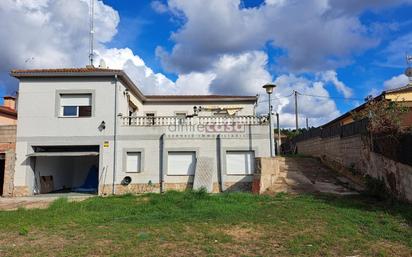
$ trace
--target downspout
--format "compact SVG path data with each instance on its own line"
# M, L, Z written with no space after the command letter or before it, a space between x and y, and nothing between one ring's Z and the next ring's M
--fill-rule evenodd
M163 193L164 191L164 142L165 134L162 134L159 141L159 181L160 193Z
M221 153L222 155L221 146L221 134L218 134L216 138L216 142L217 160L217 167L218 177L220 188L220 192L224 192L226 190L224 182L224 178L222 170L222 158Z
M117 142L117 83L118 79L117 74L115 74L114 79L115 79L115 83L114 106L114 125L113 134L114 132L113 140L114 138L113 147L113 152L114 150L113 157L113 180L112 185L113 183L112 189L112 193L113 195L116 193L115 188L116 167L117 153L116 155Z

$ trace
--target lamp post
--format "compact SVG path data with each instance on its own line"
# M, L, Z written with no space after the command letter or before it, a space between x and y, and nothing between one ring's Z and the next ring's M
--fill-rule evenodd
M270 149L270 156L273 157L274 157L273 150L273 143L272 132L273 134L272 127L272 118L271 120L272 113L271 98L271 94L272 94L274 89L276 86L277 85L273 84L267 83L269 84L265 84L263 87L268 95L269 101L269 115L268 113L269 121L269 131Z

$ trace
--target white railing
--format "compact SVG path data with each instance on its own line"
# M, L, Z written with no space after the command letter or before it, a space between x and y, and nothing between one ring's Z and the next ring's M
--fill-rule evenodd
M156 116L152 117L142 116L124 116L120 118L123 126L158 126L181 125L206 125L215 124L220 125L229 124L252 125L268 125L268 120L266 116L201 116L190 117L164 116Z

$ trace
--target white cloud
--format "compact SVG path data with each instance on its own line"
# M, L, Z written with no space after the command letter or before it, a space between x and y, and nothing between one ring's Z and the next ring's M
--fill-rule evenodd
M169 6L177 17L182 18L184 25L171 36L175 44L170 53L161 48L158 49L158 55L161 59L164 67L172 71L183 73L194 71L204 71L210 69L217 60L224 54L237 54L261 49L265 44L270 43L275 47L283 49L286 54L277 60L285 69L296 71L321 71L335 68L350 62L352 55L365 49L375 46L379 40L369 37L367 28L360 21L357 12L347 10L351 6L341 5L335 9L336 1L326 0L288 1L272 0L254 8L239 8L240 0L212 0L208 1L198 0L169 0ZM191 55L196 58L186 58Z
M288 127L293 128L295 125L295 110L293 90L297 91L302 95L298 95L298 102L299 124L300 127L305 127L305 121L307 117L309 120L310 126L319 126L339 116L340 114L334 101L328 98L330 96L326 88L324 81L320 80L310 80L306 78L297 76L292 74L282 75L276 78L275 83L277 86L273 100L274 111L280 113L280 122L282 127ZM258 110L262 112L266 112L267 104L266 98L263 98L263 102L259 105ZM317 97L305 96L310 95L325 96L323 97Z
M353 93L351 88L347 87L344 83L337 78L337 74L336 71L330 70L320 73L320 75L323 81L327 83L331 83L334 85L338 92L342 93L346 98L351 97Z
M400 75L392 77L391 79L385 81L384 84L384 88L387 89L392 89L401 87L405 86L409 83L409 79L406 75L402 74L400 74Z
M249 52L238 55L224 55L216 62L211 70L216 74L215 78L210 85L210 91L215 94L227 94L254 95L262 91L262 85L273 80L270 74L266 69L267 61L267 56L265 52L252 51L254 52Z

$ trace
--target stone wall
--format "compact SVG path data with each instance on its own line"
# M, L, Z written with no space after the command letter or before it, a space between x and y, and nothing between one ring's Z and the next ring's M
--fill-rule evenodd
M256 158L256 174L254 174L254 179L252 185L252 192L256 194L261 194L265 192L274 185L276 181L279 176L280 171L279 164L279 157L272 158L268 157L263 157L259 158Z
M360 135L357 135L343 138L339 137L321 138L319 137L304 141L297 142L298 153L306 155L313 156L321 158L325 158L331 161L339 163L344 166L348 168L360 170L362 167L361 157L361 153L363 145L362 140Z
M392 194L399 199L412 202L412 167L389 159L379 154L372 152L366 141L362 139L361 134L344 138L338 137L322 138L318 137L303 141L297 142L298 153L321 158L325 164L347 176L356 182L361 183L362 177L366 175L383 180Z
M382 155L373 152L369 150L369 148L365 146L362 152L362 167L364 172L371 177L379 179L384 181L387 187L392 193L396 198L410 202L412 202L412 166L406 165L392 160Z
M5 155L5 165L3 189L2 196L12 196L17 194L26 195L23 189L18 192L14 192L14 183L15 159L16 137L16 126L0 126L0 153Z

